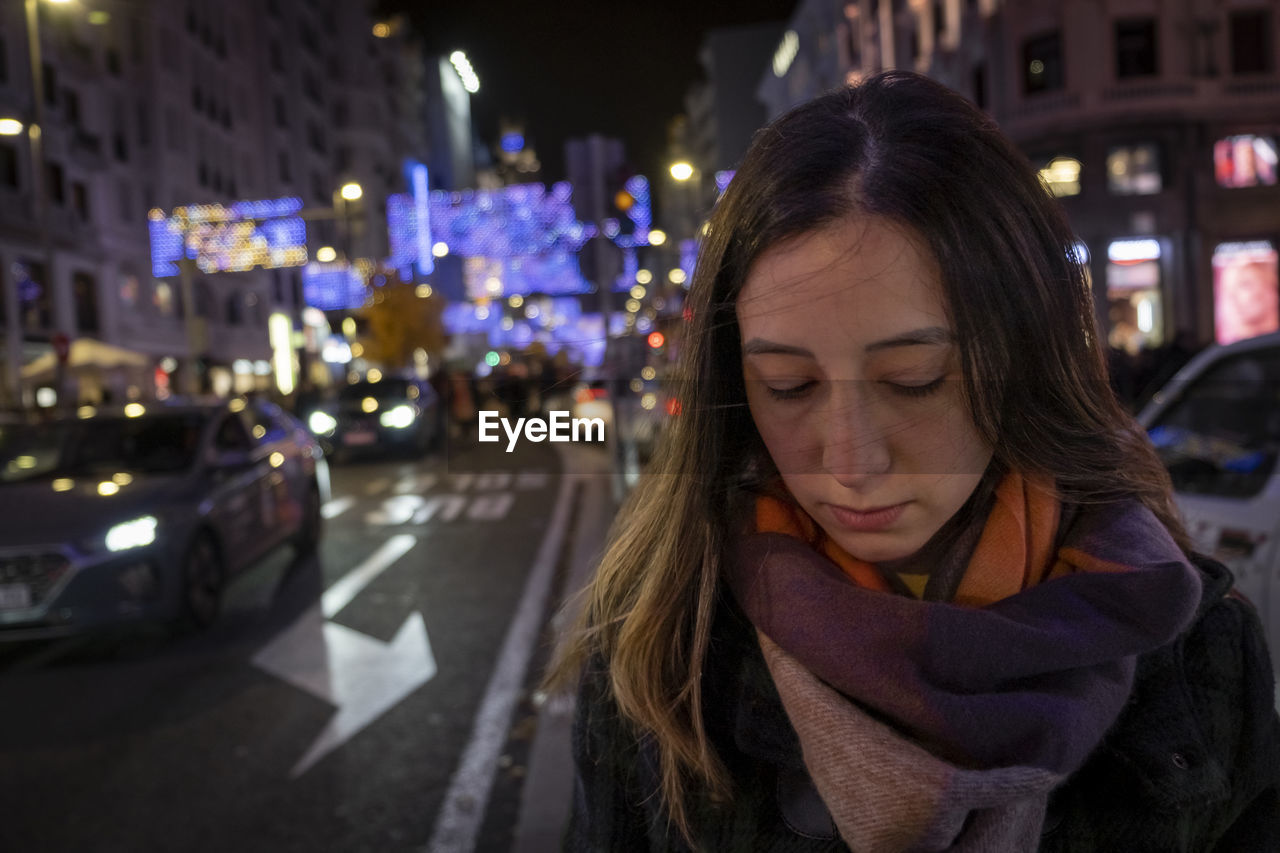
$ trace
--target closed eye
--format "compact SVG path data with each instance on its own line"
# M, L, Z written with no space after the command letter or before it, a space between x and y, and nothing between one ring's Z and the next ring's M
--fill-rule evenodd
M945 376L924 384L907 384L891 382L885 383L893 393L908 397L917 398L927 396L939 390L945 380Z
M768 393L775 399L784 400L796 399L805 395L817 384L813 381L808 381L796 385L780 388L766 385Z

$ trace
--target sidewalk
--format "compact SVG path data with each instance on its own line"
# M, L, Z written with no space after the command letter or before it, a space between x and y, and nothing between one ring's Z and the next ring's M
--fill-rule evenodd
M569 815L574 783L570 741L574 704L572 696L550 697L542 707L528 761L528 772L522 792L519 819L514 835L512 853L549 853L560 850L562 837ZM612 493L611 460L597 450L570 446L565 454L566 474L578 476L580 484L575 521L567 547L570 561L560 603L573 597L589 580L602 553L608 529L618 509ZM558 611L552 621L552 629L560 639L573 618L570 614Z

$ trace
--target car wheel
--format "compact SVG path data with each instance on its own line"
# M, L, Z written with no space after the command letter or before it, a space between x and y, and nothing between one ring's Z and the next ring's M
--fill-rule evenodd
M320 493L317 485L313 482L308 486L307 493L304 499L302 519L300 528L295 540L295 548L297 556L304 557L309 556L317 550L323 527L323 520Z
M188 550L183 563L182 621L189 627L197 629L206 628L216 620L221 608L222 594L226 579L224 563L215 543L207 531L198 534Z

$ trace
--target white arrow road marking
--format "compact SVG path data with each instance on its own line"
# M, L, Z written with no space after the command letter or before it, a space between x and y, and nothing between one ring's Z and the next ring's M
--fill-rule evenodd
M331 500L324 504L321 511L323 517L328 520L335 518L349 509L354 505L355 501L353 497L348 496Z
M416 538L410 535L395 536L325 592L319 605L313 606L254 655L254 665L338 708L334 715L290 773L294 779L436 675L437 667L422 615L415 611L408 616L389 644L325 619L336 614L376 577L414 546Z
M376 551L362 563L326 590L322 597L322 608L325 616L331 618L356 597L360 591L387 568L412 548L417 540L415 536L408 534L400 534L390 538Z

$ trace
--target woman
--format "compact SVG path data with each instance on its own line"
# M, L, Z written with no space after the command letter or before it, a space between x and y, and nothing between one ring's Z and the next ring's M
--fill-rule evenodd
M690 295L693 318L683 362L682 413L657 464L624 512L588 595L583 627L557 670L562 683L582 674L574 742L579 781L567 846L573 850L1150 851L1271 850L1280 836L1280 753L1269 659L1251 606L1228 595L1230 576L1219 564L1190 556L1163 470L1144 435L1110 394L1089 292L1064 217L1022 157L976 108L927 77L891 71L799 107L760 132L711 218Z

